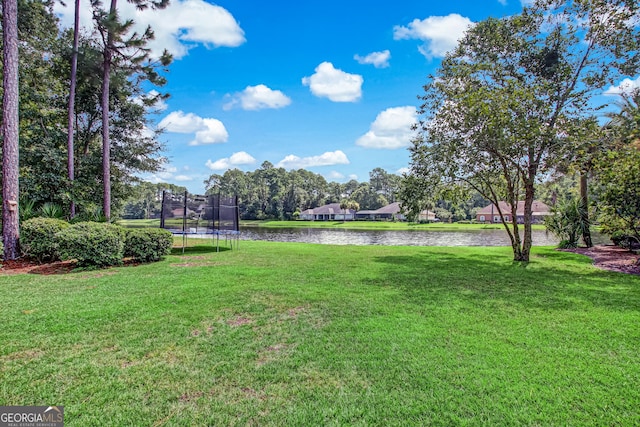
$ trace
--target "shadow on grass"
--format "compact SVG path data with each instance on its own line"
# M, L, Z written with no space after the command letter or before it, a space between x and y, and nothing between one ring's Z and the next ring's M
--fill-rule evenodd
M587 258L567 253L545 250L533 255L531 263L525 264L511 261L505 253L488 252L486 256L443 252L418 254L410 256L392 256L378 257L374 261L391 265L381 277L370 284L400 288L409 300L417 304L431 303L444 304L452 300L465 300L489 306L499 302L519 305L526 309L559 310L573 310L585 306L602 307L622 311L640 311L640 280L634 276L603 271L586 267L592 262Z
M202 254L209 253L224 252L232 250L231 248L223 246L217 247L214 245L198 245L194 246L188 246L183 248L181 247L176 247L172 248L171 255L179 256L184 254L185 255Z

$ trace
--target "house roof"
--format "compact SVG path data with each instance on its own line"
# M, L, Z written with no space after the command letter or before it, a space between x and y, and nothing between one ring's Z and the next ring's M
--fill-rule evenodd
M374 211L374 213L379 214L395 214L400 213L401 210L400 205L397 201L386 206L380 208Z
M550 213L550 209L547 205L540 201L534 200L532 204L532 215L536 216L539 215L546 215ZM498 210L493 203L477 211L477 215L492 215L490 214L498 215ZM503 201L499 201L498 205L503 214L511 214L511 209L510 205ZM517 215L524 215L524 201L519 201L517 205L516 211Z
M325 215L342 214L346 211L340 208L340 203L333 203L330 204L303 211L301 214L310 215ZM346 212L349 213L354 213L355 211L351 209L347 209Z

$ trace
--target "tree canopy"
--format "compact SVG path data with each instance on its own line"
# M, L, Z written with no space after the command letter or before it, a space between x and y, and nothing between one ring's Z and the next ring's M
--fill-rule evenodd
M624 76L634 75L639 69L639 5L634 1L579 1L537 0L517 15L500 19L490 18L468 29L456 48L446 56L437 72L425 85L418 134L411 148L411 166L404 191L422 200L441 190L450 191L457 186L473 188L497 206L501 199L511 206L511 212L499 212L511 240L515 261L528 261L531 247L531 216L536 184L544 173L551 171L568 146L581 136L581 124L602 106L596 104L595 95ZM519 200L524 200L524 235L520 237L516 208ZM504 218L508 215L511 219L509 224Z
M79 40L77 85L74 114L74 181L72 186L67 173L67 137L68 113L67 108L73 40L73 32L60 29L51 3L34 0L20 0L18 7L19 71L19 132L19 164L20 198L22 202L28 200L36 209L46 203L68 206L72 200L76 203L80 219L84 213L93 215L101 205L103 176L102 155L101 89L102 85L102 43L96 34L85 34ZM150 131L150 107L159 95L147 96L145 81L155 84L163 84L162 71L167 63L144 61L134 67L117 60L110 73L110 175L113 209L119 213L134 184L138 182L137 173L159 171L165 161L158 135Z

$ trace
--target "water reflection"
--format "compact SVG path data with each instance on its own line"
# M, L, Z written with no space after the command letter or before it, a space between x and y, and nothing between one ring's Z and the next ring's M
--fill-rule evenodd
M340 245L378 245L395 246L399 245L416 246L510 246L510 241L505 230L501 229L485 229L458 231L393 230L362 230L295 228L266 228L252 227L242 229L240 238L244 240L260 240L265 241L310 243ZM547 235L544 230L534 230L532 236L534 246L552 246L557 244L558 240L551 235ZM603 237L596 235L594 240L599 243Z

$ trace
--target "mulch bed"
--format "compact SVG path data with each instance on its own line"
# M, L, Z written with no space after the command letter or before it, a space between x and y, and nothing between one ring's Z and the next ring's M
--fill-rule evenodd
M564 251L585 255L591 258L595 267L606 270L636 275L640 275L640 256L626 249L611 245L597 245L591 248L584 248L568 249Z
M0 262L0 275L31 274L51 275L66 274L70 272L76 268L76 261L60 261L48 263L39 263L35 261L23 258L17 260ZM141 264L130 259L125 259L123 263L124 266L134 266Z
M26 274L24 273L49 275L56 274L67 274L75 268L75 261L63 261L39 264L37 262L21 258L21 259L9 261L5 261L1 262L0 275Z

